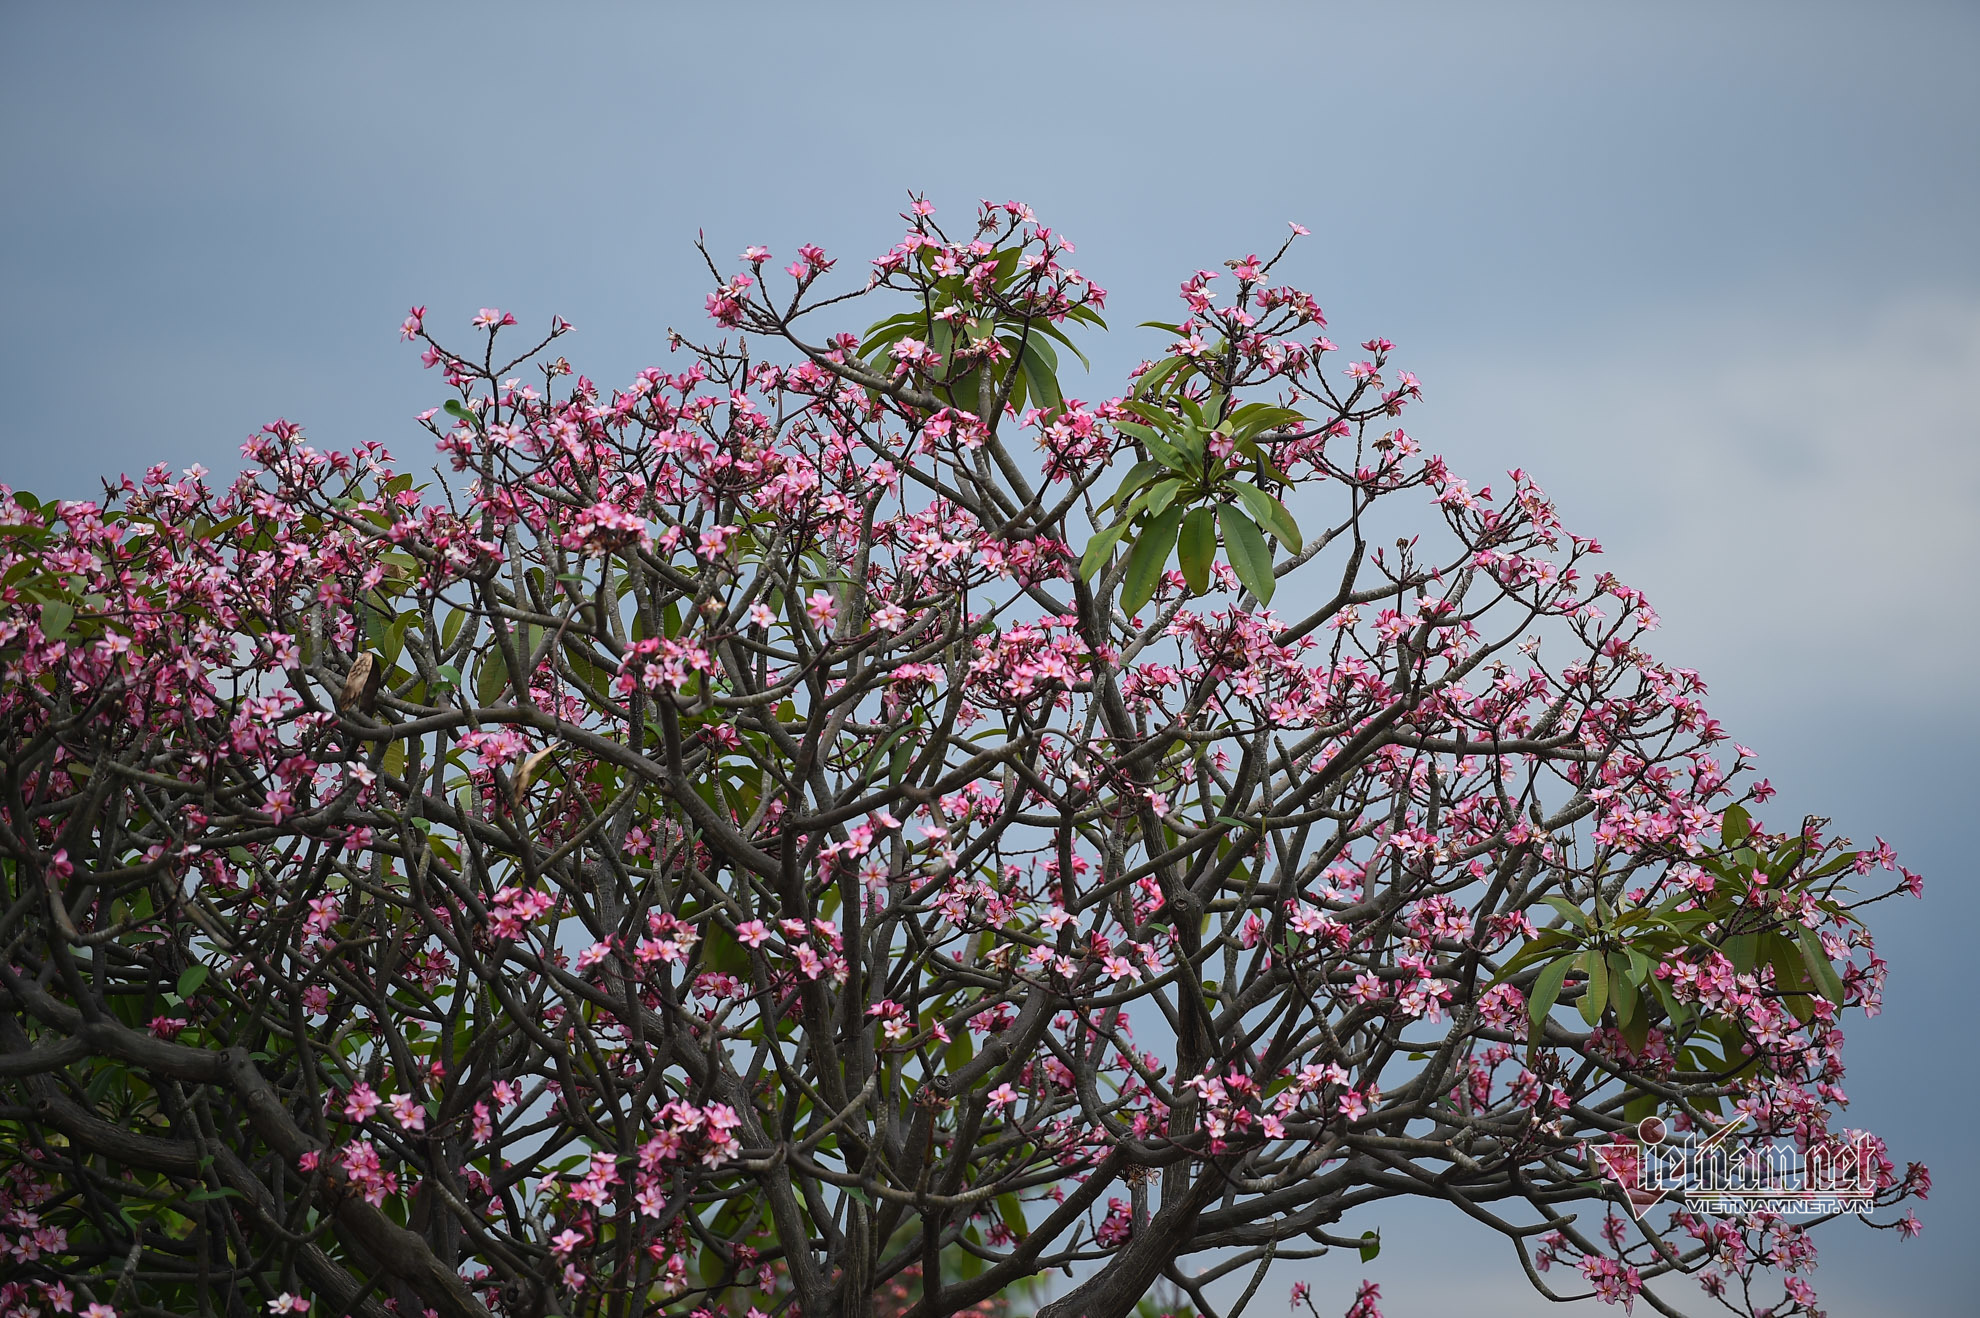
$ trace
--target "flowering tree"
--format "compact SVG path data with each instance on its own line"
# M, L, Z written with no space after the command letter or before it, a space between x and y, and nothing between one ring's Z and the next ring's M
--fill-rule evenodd
M1011 203L952 235L916 202L905 237L847 292L812 245L782 272L754 246L707 300L722 341L671 340L682 363L604 392L541 343L510 352L512 316L484 310L472 352L442 347L417 308L403 326L451 393L423 418L452 469L424 486L376 444L323 454L279 421L243 446L250 468L224 487L159 467L87 504L1 491L0 1170L5 1312L511 1315L992 1313L1041 1273L1077 1278L1046 1315L1124 1315L1160 1286L1207 1314L1214 1277L1334 1250L1370 1255L1381 1201L1425 1195L1505 1234L1542 1290L1654 1304L1657 1277L1691 1272L1739 1312L1812 1313L1802 1226L1675 1210L1637 1225L1592 1151L1644 1117L1821 1147L1838 1136L1841 1013L1875 1010L1884 974L1847 885L1894 861L1803 826L1769 833L1749 813L1770 791L1702 707L1703 683L1638 648L1655 618L1640 594L1600 572L1527 475L1474 491L1393 423L1419 389L1378 338L1344 362L1312 297L1269 279L1284 250L1189 278L1170 347L1103 404L1065 397L1060 360L1101 320L1104 292L1066 264L1072 245ZM865 335L810 328L857 297L892 300ZM1881 1205L1929 1188L1922 1167L1898 1174L1876 1151Z

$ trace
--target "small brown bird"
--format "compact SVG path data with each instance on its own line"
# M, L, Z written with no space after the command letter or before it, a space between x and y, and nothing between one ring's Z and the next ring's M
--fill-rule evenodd
M354 707L367 715L373 711L384 674L382 665L372 652L366 651L358 654L351 666L338 701L339 709L348 711Z

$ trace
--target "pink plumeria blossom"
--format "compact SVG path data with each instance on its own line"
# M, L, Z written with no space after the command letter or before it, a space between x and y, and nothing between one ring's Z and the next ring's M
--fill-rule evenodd
M812 593L807 599L805 609L806 615L814 625L822 629L828 629L838 614L838 604L828 591L819 590Z

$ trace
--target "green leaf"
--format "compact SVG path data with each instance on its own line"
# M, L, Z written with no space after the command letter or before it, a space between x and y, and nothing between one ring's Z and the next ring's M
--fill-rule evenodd
M981 1274L986 1265L984 1261L981 1248L983 1243L982 1234L978 1228L972 1225L964 1229L963 1240L969 1245L978 1247L972 1251L967 1249L957 1259L956 1265L957 1271L962 1280L971 1281Z
M1732 805L1724 812L1722 827L1722 849L1729 849L1739 847L1751 833L1751 821L1748 813L1742 806Z
M1611 997L1619 1027L1627 1030L1634 1019L1639 1005L1638 984L1634 979L1630 961L1620 952L1611 952L1606 955L1611 984Z
M1168 468L1185 474L1194 475L1197 469L1185 451L1153 427L1129 422L1118 422L1116 428L1141 442L1158 461Z
M1588 979L1583 993L1576 1006L1585 1022L1592 1027L1599 1025L1608 1002L1609 978L1606 962L1601 952L1591 948L1580 959Z
M395 667L404 649L404 637L408 626L413 620L413 615L409 613L388 622L382 615L374 615L374 625L372 629L372 643L384 665L389 669Z
M1121 598L1121 608L1131 617L1151 598L1168 563L1170 551L1174 548L1183 510L1181 506L1172 504L1149 522L1138 538L1130 555Z
M749 952L745 945L718 924L711 921L707 926L709 931L702 944L705 963L710 969L720 972L747 976L750 969Z
M1192 592L1198 596L1207 592L1217 543L1214 510L1207 506L1198 506L1188 511L1181 525L1178 544L1179 563Z
M949 1073L954 1074L967 1065L973 1058L973 1043L971 1033L966 1029L962 1029L953 1038L945 1052L945 1062Z
M862 340L859 355L869 358L911 332L922 328L924 318L921 312L909 312L890 317L877 322L869 328Z
M1021 412L1026 405L1028 382L1027 360L1020 339L1007 335L999 340L1008 356L1018 362L1016 374L1011 380L1006 401L1009 407ZM996 371L996 379L1001 384L1009 367Z
M1020 1241L1029 1233L1022 1205L1015 1192L998 1195L995 1201L1000 1220L1011 1232Z
M1585 930L1590 927L1590 922L1586 914L1576 905L1558 896L1548 896L1540 899L1546 904L1556 910L1574 927Z
M1123 520L1100 532L1090 540L1081 560L1079 572L1082 579L1089 579L1108 561L1115 546L1130 527L1130 522Z
M44 635L50 639L59 639L67 634L73 620L75 610L71 604L61 601L52 601L42 605L41 613L41 625Z
M1510 978L1528 966L1558 949L1563 943L1571 941L1569 933L1561 930L1548 930L1525 942L1504 965L1492 981L1494 985Z
M1619 1016L1619 1028L1626 1043L1631 1050L1641 1056L1647 1044L1651 1022L1649 1012L1641 1010L1633 1010L1628 1024L1622 1024Z
M186 999L196 992L209 976L210 968L202 963L196 963L187 967L178 978L176 985L176 992L181 999Z
M1360 1260L1365 1263L1372 1261L1380 1254L1381 1246L1379 1231L1365 1231L1360 1239L1359 1250Z
M465 406L457 399L448 399L444 405L444 410L446 414L459 420L473 422L478 420L477 414Z
M1814 983L1824 997L1839 1006L1844 1000L1844 986L1822 946L1817 930L1805 927L1800 930L1800 944L1803 956Z
M1247 440L1267 430L1287 425L1304 423L1306 419L1302 413L1270 404L1254 403L1238 408L1230 418L1234 436L1240 440Z
M1037 321L1032 324L1031 328L1034 333L1041 333L1065 347L1078 357L1084 367L1090 371L1091 362L1072 340L1069 336L1047 321Z
M1165 470L1164 464L1150 460L1138 461L1129 471L1113 495L1100 506L1100 510L1104 511L1121 503L1135 492L1150 478Z
M486 708L498 705L509 686L509 676L506 656L498 649L492 649L483 656L477 675L475 696L478 704Z
M1056 356L1047 344L1038 338L1028 337L1023 341L1023 359L1026 384L1033 405L1056 411L1064 408L1063 399L1056 381Z
M1805 967L1803 952L1797 940L1791 936L1776 932L1761 935L1761 958L1773 968L1776 988L1785 994L1806 994L1815 990L1812 975Z
M1152 486L1148 492L1145 509L1151 516L1159 515L1168 508L1182 488L1182 481L1175 477L1170 477Z
M1172 374L1194 368L1194 364L1190 359L1182 357L1167 357L1153 365L1135 381L1133 392L1134 397L1143 397L1153 392Z
M1809 877L1813 879L1826 878L1853 867L1859 854L1855 850L1840 853L1810 873Z
M185 1197L188 1203L201 1203L231 1197L241 1197L239 1192L230 1188L221 1189L204 1189L192 1192Z
M1269 603L1275 587L1271 556L1257 527L1232 505L1219 505L1217 513L1218 521L1232 565L1242 583L1256 598L1261 605Z
M1233 480L1227 485L1245 504L1253 520L1296 553L1303 549L1303 540L1297 524L1278 499L1249 483L1241 480Z
M1204 469L1208 448L1208 439L1211 432L1201 425L1191 423L1183 426L1176 438L1177 446L1184 455L1186 472L1193 475Z
M1528 1003L1529 1018L1533 1027L1533 1040L1537 1044L1541 1035L1544 1021L1559 999L1565 977L1573 963L1574 957L1570 955L1558 958L1543 968L1536 979Z
M1806 839L1796 838L1781 846L1768 860L1766 871L1771 878L1782 878L1788 876L1801 861L1807 850Z

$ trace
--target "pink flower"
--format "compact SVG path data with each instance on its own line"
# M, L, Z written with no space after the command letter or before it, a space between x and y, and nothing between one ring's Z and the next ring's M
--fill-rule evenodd
M266 1307L271 1314L298 1313L307 1313L311 1306L311 1301L304 1297L285 1292L268 1301Z
M1107 955L1102 960L1103 972L1113 981L1117 983L1123 980L1139 980L1140 973L1131 961L1121 955Z
M1380 1289L1378 1284L1364 1280L1360 1284L1354 1301L1343 1318L1384 1318L1376 1303L1380 1296Z
M725 552L729 541L741 528L733 525L719 525L701 533L697 546L698 556L705 558L718 558Z
M832 595L828 591L821 590L811 593L806 602L806 613L814 625L821 629L828 629L837 615L838 607Z
M988 1106L993 1109L1000 1109L1016 1104L1019 1095L1010 1083L1002 1083L988 1095Z
M361 1123L366 1120L381 1107L382 1101L369 1084L360 1083L352 1089L343 1106L344 1115L349 1121Z
M472 322L474 327L480 329L490 329L517 324L514 315L491 308L482 308Z
M424 1131L426 1124L427 1114L424 1107L405 1094L398 1094L391 1099L391 1106L394 1117L402 1129L413 1132Z

